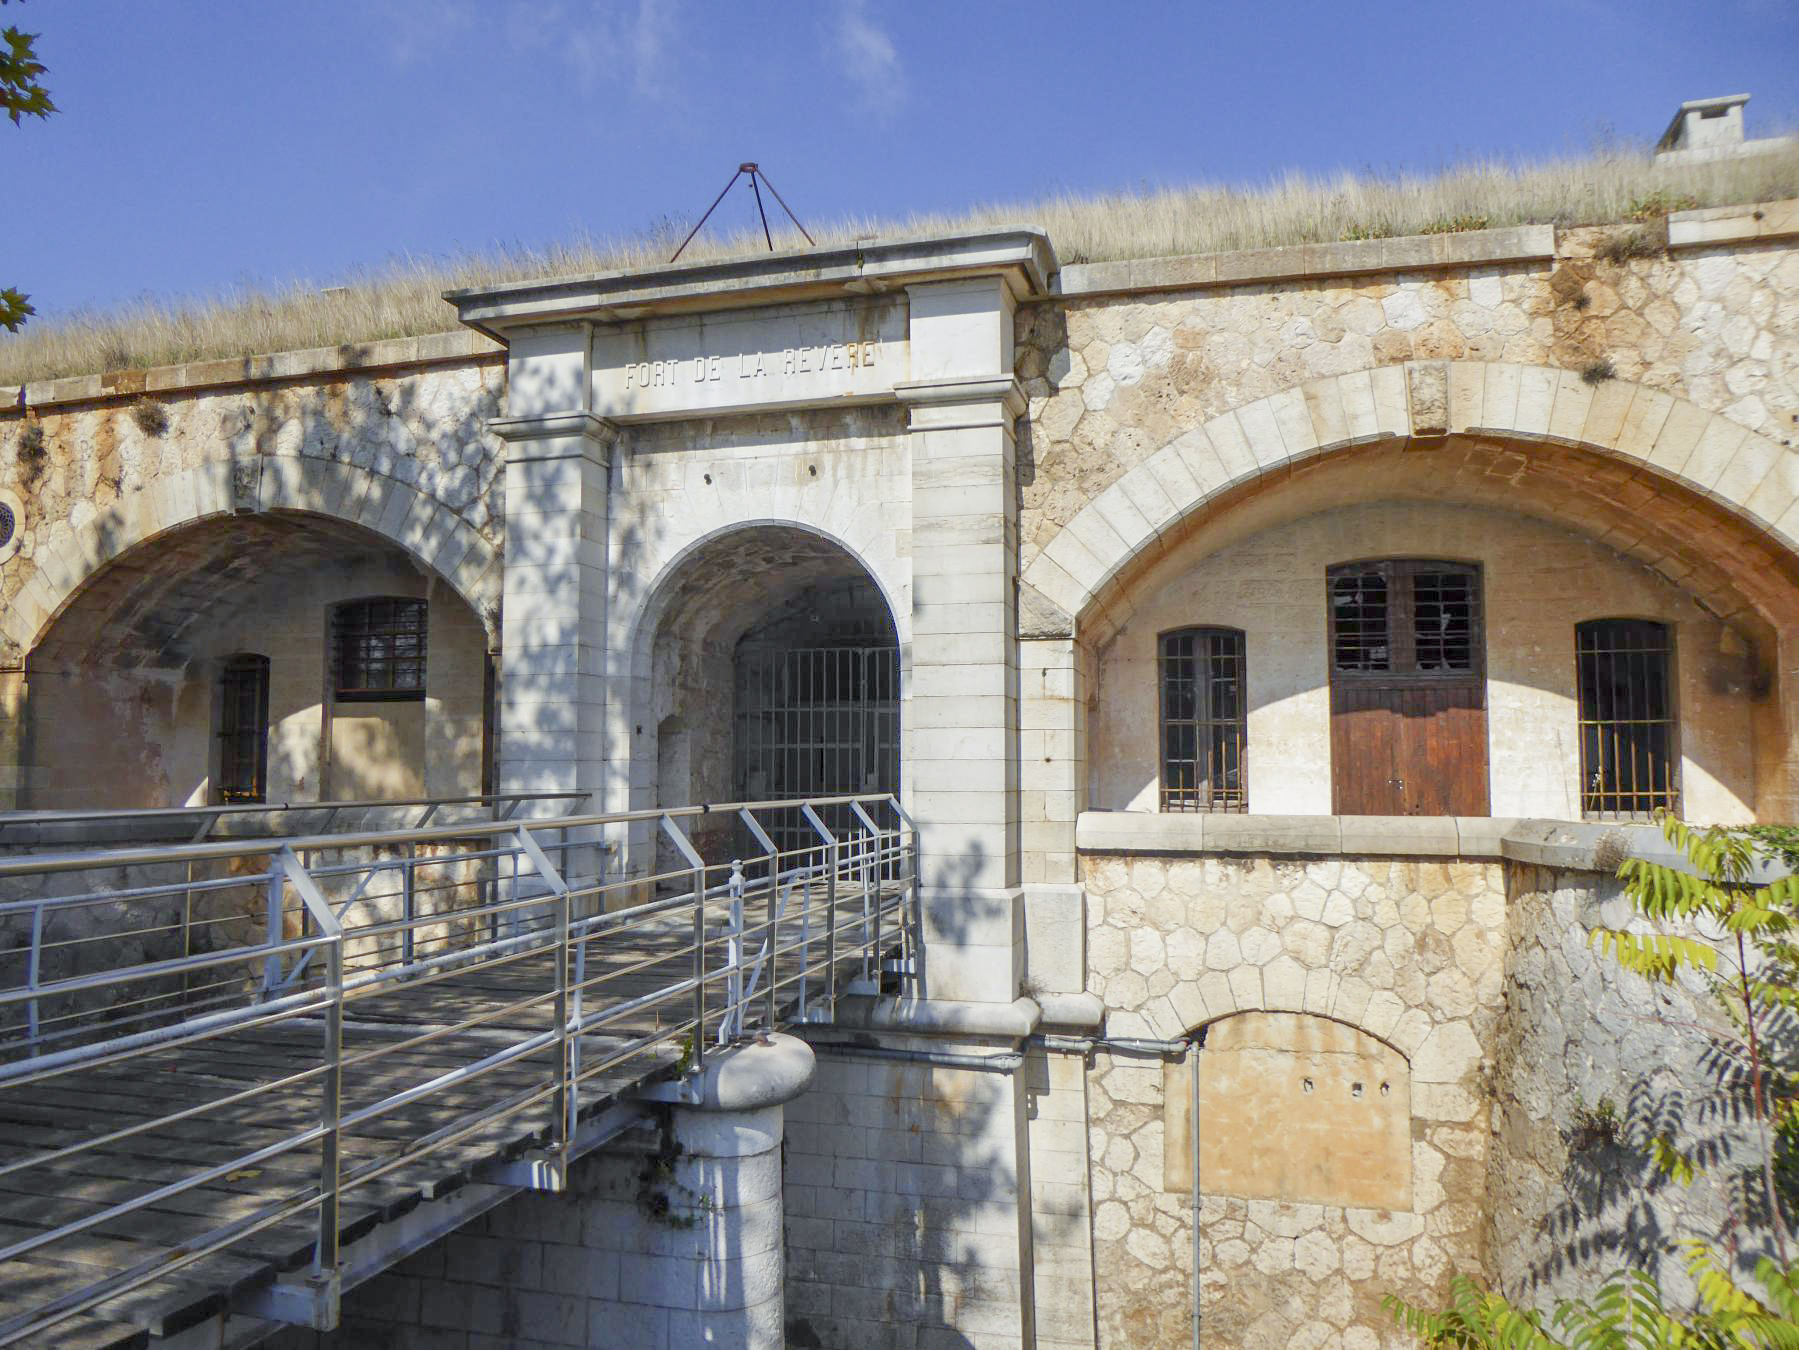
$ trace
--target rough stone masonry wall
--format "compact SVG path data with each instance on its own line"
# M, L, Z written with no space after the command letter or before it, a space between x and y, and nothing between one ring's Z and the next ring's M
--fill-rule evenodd
M466 526L487 545L480 567L502 546L504 521L502 453L483 424L500 411L505 379L504 365L491 360L368 374L347 370L314 373L301 382L155 393L166 426L137 417L135 401L73 404L0 421L0 487L14 490L25 504L17 556L0 567L0 614L15 606L42 569L51 581L82 569L87 527L111 519L118 534L153 533L199 514L230 509L233 499L300 507L280 485L317 483L317 510L330 501L346 519L389 499L378 487L388 480L433 504L444 518L405 522L420 543L448 544L452 522ZM214 502L159 500L186 472L219 467L222 496ZM339 500L324 488L329 464L363 470L358 496ZM480 574L456 575L468 555L466 540L457 556L429 556L468 594ZM16 667L24 655L15 640L0 634L0 669ZM245 375L238 363L222 363L221 379ZM429 338L393 345L414 352Z
M1508 868L1514 947L1508 967L1494 1078L1494 1140L1489 1164L1490 1272L1507 1295L1548 1308L1560 1297L1589 1293L1598 1281L1625 1264L1655 1269L1671 1302L1686 1303L1694 1294L1677 1244L1694 1239L1738 1245L1740 1266L1746 1273L1767 1249L1768 1232L1741 1221L1760 1211L1756 1150L1745 1119L1727 1109L1710 1036L1697 1028L1720 1026L1720 1011L1696 978L1665 987L1623 972L1588 943L1593 927L1625 927L1634 916L1613 875L1513 865ZM1662 1176L1649 1160L1647 1141L1660 1132L1712 1164L1696 1183L1683 1187Z
M1496 1052L1507 919L1501 871L1497 863L1343 858L1301 863L1260 859L1085 855L1091 990L1105 1001L1108 1035L1172 1038L1243 1010L1289 1010L1347 1022L1398 1049L1410 1061L1413 1208L1402 1212L1239 1198L1201 1190L1202 1311L1208 1344L1239 1347L1338 1346L1348 1350L1405 1343L1379 1305L1388 1291L1423 1301L1442 1298L1452 1273L1482 1274L1488 1127L1484 1076ZM1165 1190L1163 1066L1155 1060L1098 1055L1089 1076L1091 1182L1100 1346L1118 1350L1183 1343L1189 1332L1192 1287L1189 1195Z
M1583 371L1603 361L1618 378L1676 395L1780 441L1799 432L1799 251L1789 243L1731 246L1608 259L1606 244L1628 228L1561 231L1554 260L1444 271L1109 296L1021 306L1016 317L1017 368L1030 402L1019 444L1021 563L1027 564L1082 508L1131 468L1205 420L1310 380L1418 360L1499 361Z

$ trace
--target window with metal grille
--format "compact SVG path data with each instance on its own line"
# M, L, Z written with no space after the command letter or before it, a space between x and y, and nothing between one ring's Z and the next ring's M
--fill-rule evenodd
M265 801L268 733L269 658L254 654L238 654L227 659L219 680L219 797L224 803Z
M1590 819L1643 818L1659 808L1677 810L1678 794L1675 723L1671 685L1671 636L1666 624L1639 619L1604 619L1581 623L1576 628L1578 707L1581 755L1582 811Z
M340 603L332 611L333 684L337 701L383 701L424 699L426 684L427 604L422 600L398 597L376 597Z
M1159 647L1161 756L1161 808L1167 811L1244 812L1247 808L1244 755L1246 741L1245 642L1243 631L1228 628L1196 627L1162 634Z
M1337 565L1327 571L1333 670L1336 675L1388 683L1397 680L1463 680L1480 675L1482 647L1479 569L1474 565L1422 560L1385 560Z

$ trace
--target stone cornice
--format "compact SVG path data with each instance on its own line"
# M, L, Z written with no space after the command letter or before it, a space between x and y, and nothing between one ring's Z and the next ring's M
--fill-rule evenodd
M949 430L977 426L1003 425L1008 426L1025 411L1028 401L1017 379L1010 374L929 381L901 382L894 386L894 397L909 408L911 430Z
M942 236L866 241L736 259L685 264L446 292L463 323L499 339L525 328L559 326L578 321L626 322L656 315L709 311L892 292L919 282L985 275L1004 276L1018 299L1047 295L1058 265L1047 236L1039 227L1019 226Z
M507 444L507 460L514 462L534 459L566 457L565 443L578 440L583 448L581 452L602 462L620 434L617 425L586 410L525 416L493 418L486 423L486 429Z

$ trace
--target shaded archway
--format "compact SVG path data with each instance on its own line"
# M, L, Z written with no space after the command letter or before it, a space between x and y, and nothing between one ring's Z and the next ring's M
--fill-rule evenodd
M486 759L486 639L482 620L453 587L380 534L344 520L292 511L218 515L158 534L94 569L69 595L26 656L27 732L23 757L29 807L82 809L209 803L244 789L220 783L222 724L244 745L262 737L267 763L256 793L269 802L471 794L481 790ZM413 658L389 688L373 691L339 687L338 656L346 636L333 631L333 616L344 601L383 596L411 607ZM250 733L220 704L247 655L263 661L266 725ZM358 638L386 653L390 638L364 633Z
M898 791L900 642L890 603L871 573L844 545L808 528L784 523L752 523L719 533L685 551L654 588L632 642L631 804L634 808L870 791ZM701 850L722 858L750 847L727 818L699 831ZM793 821L773 820L778 837L798 829ZM642 859L648 836L639 834L634 852Z

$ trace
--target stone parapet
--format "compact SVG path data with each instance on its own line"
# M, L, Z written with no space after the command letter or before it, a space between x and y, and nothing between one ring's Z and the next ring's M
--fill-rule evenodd
M1059 293L1067 298L1123 294L1133 292L1248 285L1332 277L1541 261L1555 257L1557 236L1553 225L1531 225L1505 228L1233 251L1222 253L1072 264L1061 269Z
M365 378L442 365L502 359L505 350L492 339L466 328L450 332L144 368L29 382L23 386L0 386L0 405L36 408L100 402L159 394L174 394L300 380L325 380L337 375Z

